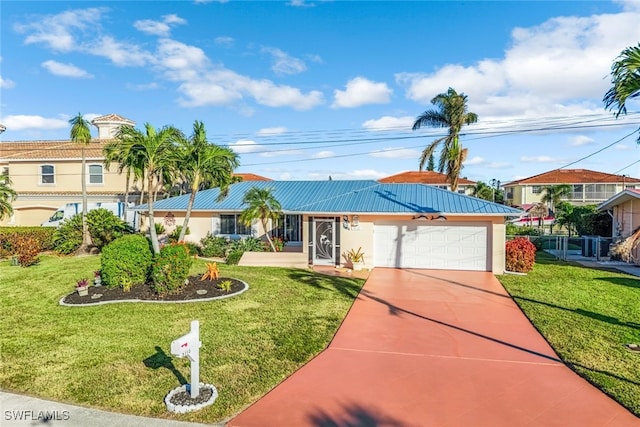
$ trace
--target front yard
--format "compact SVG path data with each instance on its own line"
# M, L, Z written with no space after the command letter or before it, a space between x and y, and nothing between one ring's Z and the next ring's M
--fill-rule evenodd
M250 289L239 296L217 301L180 304L125 303L88 307L65 307L58 305L59 299L71 291L79 277L92 277L93 271L99 269L99 257L65 257L43 256L40 264L28 268L12 267L9 261L0 261L0 320L4 331L0 340L0 387L5 390L124 413L210 423L226 419L256 400L324 348L333 336L360 289L364 281L319 275L310 271L293 269L220 266L221 276L237 278L249 283ZM173 415L166 410L163 399L170 390L189 380L188 360L170 357L170 342L187 332L193 319L200 321L202 347L200 373L201 381L216 385L220 395L213 406L201 411L183 415ZM205 263L197 260L190 273L204 273Z
M533 271L526 276L503 275L498 278L523 311L568 366L640 417L640 353L634 353L624 348L627 343L640 343L640 278L617 272L587 268L574 264L556 260L547 254L539 252Z

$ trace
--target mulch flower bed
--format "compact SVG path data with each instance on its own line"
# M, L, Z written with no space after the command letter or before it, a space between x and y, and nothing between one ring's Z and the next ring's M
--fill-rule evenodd
M113 288L109 288L105 286L96 287L92 285L88 288L88 296L81 296L75 291L63 298L62 302L66 304L77 305L91 304L102 302L132 300L177 302L204 299L210 299L216 297L230 296L245 289L245 283L237 279L229 278L219 278L215 280L200 280L200 276L189 276L189 283L181 288L178 292L164 295L157 295L149 284L139 285L133 286L129 292L124 292L121 287ZM217 284L227 280L231 281L232 285L229 293L218 288Z

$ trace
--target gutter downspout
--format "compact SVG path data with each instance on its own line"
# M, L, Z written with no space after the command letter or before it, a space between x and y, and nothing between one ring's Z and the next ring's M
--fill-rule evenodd
M606 211L608 214L612 219L612 238L614 238L618 237L616 232L618 229L617 225L617 220L615 216L613 215L611 210L609 209Z

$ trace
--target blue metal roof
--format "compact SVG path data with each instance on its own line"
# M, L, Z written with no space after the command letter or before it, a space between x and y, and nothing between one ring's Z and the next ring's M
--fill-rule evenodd
M245 193L252 187L271 188L275 197L280 203L285 213L301 213L314 214L327 213L336 214L381 213L397 214L406 213L412 214L427 213L494 215L514 216L522 214L520 210L431 186L420 184L381 183L371 180L334 181L250 181L233 184L230 188L227 197L220 201L216 201L220 193L218 189L204 190L197 193L192 211L210 211L239 212L247 208L241 203ZM164 211L181 211L186 210L189 194L156 201L153 210ZM146 211L148 205L140 205L134 209Z

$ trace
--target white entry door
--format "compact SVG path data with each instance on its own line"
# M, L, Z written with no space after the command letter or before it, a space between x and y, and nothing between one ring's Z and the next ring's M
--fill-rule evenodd
M425 225L419 221L397 221L393 222L376 223L374 227L374 261L376 266L383 267L440 269L490 271L488 240L488 231L490 227L488 223L465 223L433 224Z

